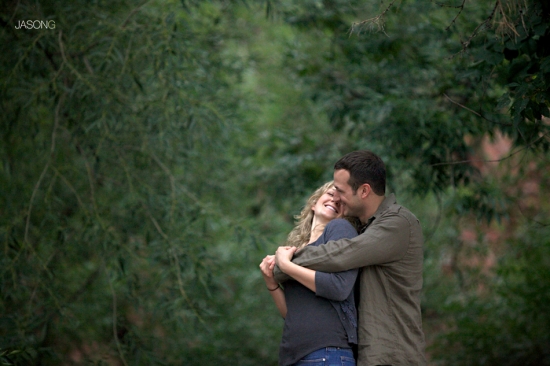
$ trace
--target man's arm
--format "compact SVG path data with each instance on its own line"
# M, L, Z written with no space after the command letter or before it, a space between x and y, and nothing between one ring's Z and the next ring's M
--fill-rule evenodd
M401 258L406 254L410 240L410 225L408 219L396 212L384 216L374 221L364 233L351 239L341 239L317 246L307 246L295 254L292 262L317 271L330 272L339 272L371 265L381 265L395 261ZM283 282L291 278L281 272L277 265L274 270L274 277L277 282Z

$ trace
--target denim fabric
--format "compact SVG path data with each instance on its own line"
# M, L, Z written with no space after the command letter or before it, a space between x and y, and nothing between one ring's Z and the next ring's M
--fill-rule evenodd
M306 356L292 366L355 366L356 364L353 354L352 350L347 348L333 347L326 347L313 352Z

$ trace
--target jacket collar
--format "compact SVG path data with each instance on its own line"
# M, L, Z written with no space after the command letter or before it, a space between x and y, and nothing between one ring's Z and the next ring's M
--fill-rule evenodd
M366 230L369 225L383 212L387 210L390 206L397 203L396 200L395 195L396 194L392 193L387 196L384 199L376 211L373 216L371 216L367 222L361 227L359 232L362 233Z

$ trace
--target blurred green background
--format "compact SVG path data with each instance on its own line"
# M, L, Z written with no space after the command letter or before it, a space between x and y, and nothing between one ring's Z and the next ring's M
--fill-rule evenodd
M341 0L83 1L5 0L0 6L0 119L0 362L6 365L276 365L282 322L261 278L257 264L283 242L311 190L331 178L334 161L349 151L366 148L380 154L388 166L388 189L420 218L426 236L423 311L429 365L550 365L550 240L549 165L550 5L544 0L483 0L472 2Z

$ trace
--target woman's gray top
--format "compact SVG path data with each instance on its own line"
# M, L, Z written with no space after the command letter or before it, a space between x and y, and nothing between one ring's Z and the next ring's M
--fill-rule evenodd
M313 351L326 347L341 347L348 348L357 343L357 315L355 305L353 288L358 274L358 269L332 273L317 272L315 277L316 293L294 280L285 281L284 288L287 311L279 353L279 364L283 366L291 365ZM335 240L343 238L351 238L357 235L355 228L345 219L335 219L328 223L320 237L313 243L308 244L316 246L325 243L330 240Z

